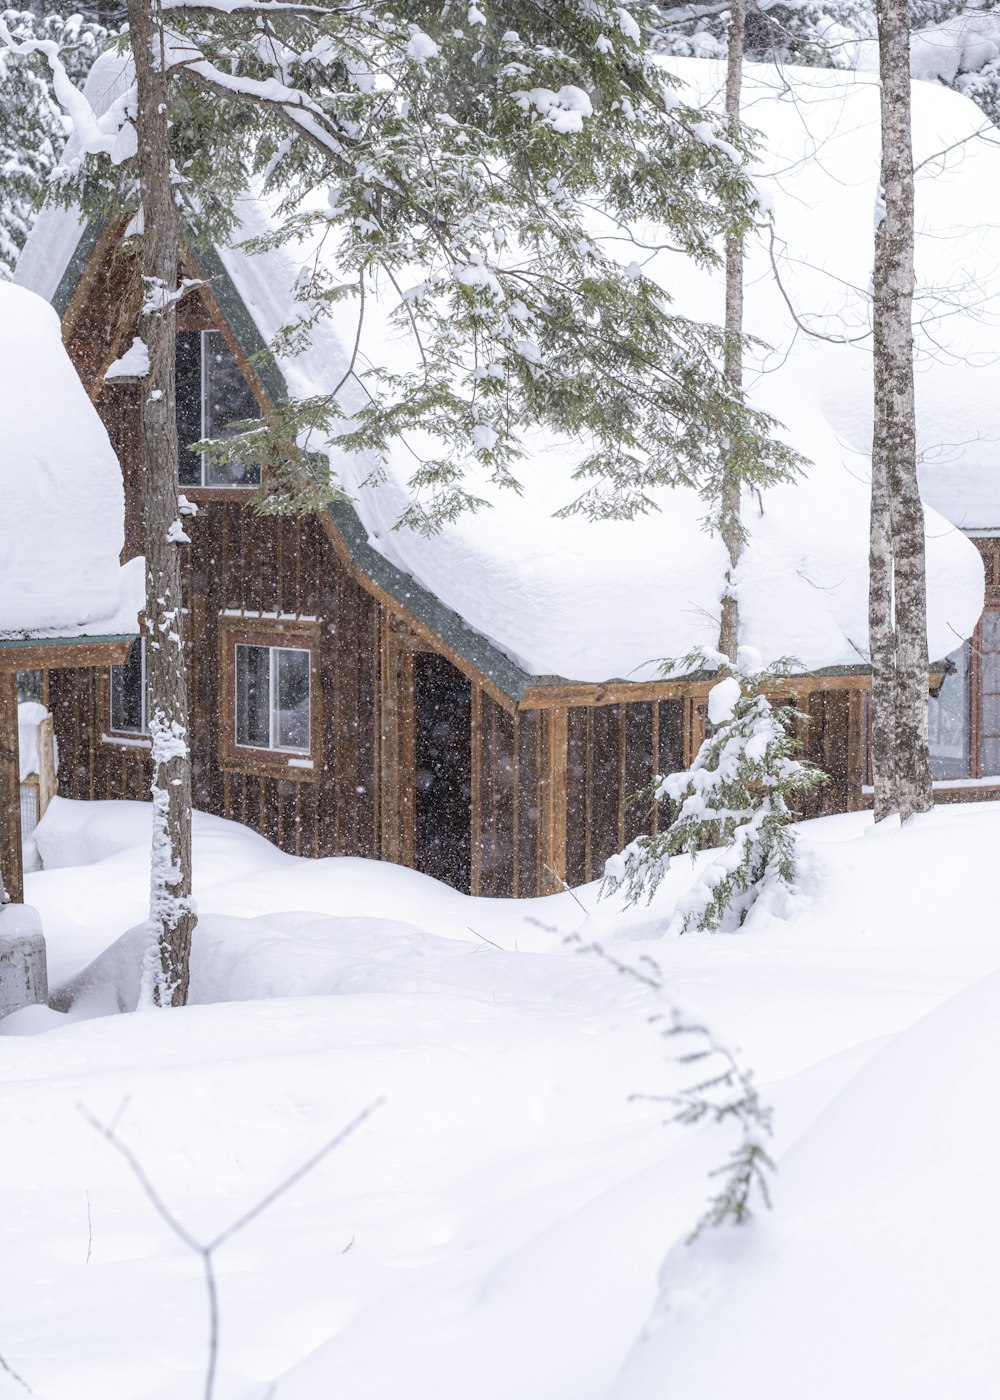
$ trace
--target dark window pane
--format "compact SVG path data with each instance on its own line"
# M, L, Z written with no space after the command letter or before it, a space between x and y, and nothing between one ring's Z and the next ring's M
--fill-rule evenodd
M179 450L179 479L181 485L196 486L201 484L202 459L200 455L186 450L190 444L202 438L201 341L201 332L178 331L176 338L176 410Z
M144 733L142 643L137 640L132 647L127 661L124 665L111 667L111 725L113 730L128 733Z
M239 366L230 351L223 336L217 331L203 332L202 350L203 354L204 429L206 438L224 438L230 435L230 425L243 420L260 418L260 410ZM259 484L259 469L247 467L237 462L218 463L206 462L205 481L206 486L238 486Z
M274 648L273 655L276 672L275 699L276 705L274 735L275 747L308 752L310 747L310 653L306 649Z
M1000 738L988 738L981 741L981 768L983 777L994 776L1000 776Z
M987 611L984 615L982 625L982 650L989 652L994 652L1000 650L1000 611Z
M932 777L936 779L965 777L969 776L969 673L970 649L967 643L949 657L956 669L946 676L937 697L930 698L928 708L929 747Z
M1000 694L983 694L981 701L981 731L984 736L995 736L1000 735Z
M33 701L38 703L41 699L41 671L37 670L18 671L16 677L17 697L19 702Z
M237 645L236 650L236 740L239 745L266 748L270 746L269 710L270 706L270 647Z

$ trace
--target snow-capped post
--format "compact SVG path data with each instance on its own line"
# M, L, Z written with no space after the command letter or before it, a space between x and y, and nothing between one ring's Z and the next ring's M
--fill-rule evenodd
M168 80L163 68L159 15L150 7L156 0L128 0L128 15L137 83L137 166L143 214L142 272L145 295L140 329L150 358L143 412L144 474L144 535L147 591L145 628L153 770L153 826L149 936L140 1004L182 1005L187 1001L191 937L196 920L191 895L191 782L181 588L181 549L186 538L178 528L178 447L175 405L175 348L180 229L169 143Z
M873 760L876 822L896 811L902 820L932 807L927 724L928 672L924 519L917 483L913 366L914 204L911 117L909 8L906 0L877 0L882 141L880 207L876 213L874 284L874 406L869 623L873 681Z
M739 630L739 608L735 585L735 575L744 540L740 514L742 479L738 453L733 444L723 461L719 519L720 534L726 547L729 563L725 588L721 601L719 651L735 664ZM735 395L742 397L743 271L744 236L740 230L731 227L725 239L725 271L724 368L725 376ZM739 138L746 0L731 0L728 35L725 107L729 139Z
M741 926L758 897L767 890L778 892L791 888L795 873L795 837L789 826L796 816L792 803L825 780L820 770L797 757L798 745L791 732L799 713L789 705L772 706L763 692L785 679L793 664L785 658L766 668L754 648L739 647L736 667L718 655L722 677L709 693L709 719L712 728L688 771L659 777L653 783L653 800L669 804L670 819L657 834L641 836L605 865L605 888L609 894L623 888L628 905L651 899L676 855L694 856L705 848L722 847L676 907L667 932L731 931ZM712 659L700 652L684 659L689 670Z

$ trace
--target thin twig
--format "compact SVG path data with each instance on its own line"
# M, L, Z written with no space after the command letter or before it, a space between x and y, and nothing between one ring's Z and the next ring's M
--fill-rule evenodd
M197 1239L167 1206L134 1152L116 1133L115 1128L124 1106L120 1108L111 1124L104 1124L83 1105L77 1105L83 1117L126 1161L147 1198L170 1230L189 1250L200 1258L204 1273L209 1319L209 1339L203 1400L213 1400L220 1344L220 1322L218 1288L214 1267L214 1253L265 1211L359 1129L385 1101L380 1097L371 1103L300 1166L221 1232L206 1242ZM0 1356L0 1364L9 1369Z
M34 1395L35 1393L29 1384L11 1367L2 1354L0 1354L0 1368L7 1374L30 1395Z
M500 951L505 951L500 945L482 935L470 925L466 927L478 938L482 941L496 948Z

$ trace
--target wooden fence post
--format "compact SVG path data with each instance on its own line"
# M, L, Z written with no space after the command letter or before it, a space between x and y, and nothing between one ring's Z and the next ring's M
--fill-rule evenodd
M10 900L17 903L23 902L23 866L20 812L20 787L17 694L17 679L15 670L2 670L0 674L0 880Z

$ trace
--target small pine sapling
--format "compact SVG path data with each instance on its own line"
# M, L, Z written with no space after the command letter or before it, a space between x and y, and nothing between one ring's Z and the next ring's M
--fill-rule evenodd
M740 926L764 888L791 887L795 872L795 837L790 827L796 801L826 779L820 770L796 756L800 746L791 731L800 713L788 704L772 706L764 692L789 673L787 659L764 668L756 650L741 646L736 667L716 654L722 677L708 695L710 730L689 770L656 778L650 791L655 802L669 804L669 819L662 830L640 837L605 865L605 888L610 894L622 888L630 905L652 897L676 855L723 847L678 905L667 932L731 931ZM686 658L688 666L704 664L705 655Z

